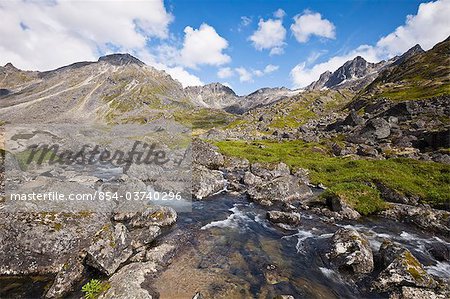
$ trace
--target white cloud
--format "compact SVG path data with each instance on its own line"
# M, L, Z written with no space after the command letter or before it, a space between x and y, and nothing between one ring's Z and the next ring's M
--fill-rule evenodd
M275 14L273 14L275 18L277 18L282 19L285 15L286 17L286 14L284 10L280 8L279 10L278 8L278 10L273 13Z
M231 57L221 52L228 47L228 41L219 35L214 28L203 22L199 29L193 29L192 27L188 26L184 29L185 35L183 46L180 55L181 63L186 66L191 68L195 68L199 65L216 65L216 66L225 64L231 61Z
M253 76L260 77L269 74L278 70L280 66L269 64L262 70L255 69L249 70L248 70L243 67L236 68L235 71L238 73L240 82L252 82L253 80Z
M268 74L278 70L279 68L279 66L270 64L268 65L264 68L264 73Z
M391 56L403 53L416 44L420 44L423 49L427 50L434 46L436 43L445 39L450 35L450 0L442 0L433 2L425 3L420 4L416 15L408 15L406 19L405 25L398 27L395 31L377 41L377 47L388 55Z
M183 87L190 86L197 86L204 85L204 83L196 76L191 74L184 69L184 68L178 66L176 67L168 67L164 68L167 73L180 82L183 86Z
M447 38L450 34L450 20L447 15L450 15L450 0L441 0L438 1L420 4L417 14L407 16L405 25L398 27L395 31L380 39L374 46L366 45L362 45L344 55L337 56L333 57L327 61L308 67L307 62L302 62L298 64L291 70L290 75L294 88L304 87L319 78L320 74L328 70L334 71L347 61L352 59L359 55L371 62L377 62L403 53L416 44L420 44L426 51L437 43Z
M0 18L2 22L0 29L0 63L13 62L18 68L38 70L47 70L78 61L96 59L101 52L128 52L145 47L147 41L152 38L166 38L168 34L168 25L173 20L173 16L167 12L162 1L134 1L124 5L123 2L113 1L106 3L99 1L5 1L0 4Z
M234 75L234 71L229 67L224 67L226 68L220 68L218 72L217 71L217 76L222 79L232 77Z
M246 82L252 82L253 80L252 73L247 70L246 69L242 67L239 67L235 69L239 76L239 79L241 83Z
M222 82L221 84L230 88L231 89L233 89L232 85L228 82Z
M255 48L260 51L266 49L271 49L270 54L273 55L282 54L283 52L282 48L283 48L285 44L284 42L286 35L286 30L282 24L282 20L278 19L269 19L266 21L260 19L258 24L258 28L249 38L252 42Z
M316 13L308 10L306 10L303 14L297 15L293 18L294 22L290 27L290 28L298 42L303 43L307 42L311 36L315 35L321 37L332 39L336 38L335 37L335 27L333 23L326 19L323 19L320 13Z

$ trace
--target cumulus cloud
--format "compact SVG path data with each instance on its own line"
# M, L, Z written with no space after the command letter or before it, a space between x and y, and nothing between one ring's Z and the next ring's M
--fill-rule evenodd
M302 14L297 15L293 18L294 22L290 27L291 30L295 37L298 42L303 43L307 42L313 35L326 38L333 39L335 38L335 27L333 23L326 19L323 19L320 13L314 12L307 10Z
M280 18L280 19L286 16L286 14L284 10L280 8L279 10L278 8L278 10L273 13L275 14L273 14L275 18Z
M403 53L416 44L420 44L426 51L437 43L447 38L450 34L450 20L447 15L450 15L450 0L440 0L438 1L420 4L416 15L409 15L406 19L405 24L395 29L395 31L383 37L374 45L362 45L346 54L333 57L326 61L309 67L307 60L298 64L291 70L290 75L294 88L299 88L304 87L319 78L320 74L328 70L333 72L347 61L360 56L371 62L377 62Z
M57 2L49 1L4 1L0 6L0 18L2 22L0 29L0 58L2 63L11 61L20 68L46 70L58 67L75 61L96 59L101 52L120 51L128 51L143 48L151 38L166 38L168 34L168 26L173 19L172 15L167 12L162 1L131 2L126 4L118 1L110 1L107 5L99 1L61 1Z
M425 3L420 4L416 15L408 15L405 24L399 27L393 32L382 38L377 43L377 47L387 55L391 56L403 53L416 44L420 44L424 50L429 49L436 44L436 43L445 39L450 35L450 0L442 0L433 2Z
M199 29L193 29L192 27L188 26L184 29L185 35L183 46L181 50L181 61L183 65L191 68L195 68L199 65L216 65L216 66L225 64L231 61L231 57L221 52L228 47L228 41L219 35L214 28L203 22Z
M269 74L278 70L280 66L269 64L264 69L260 70L256 69L248 70L246 68L242 67L237 68L234 70L238 73L240 82L252 82L254 76L259 77Z
M220 68L218 72L217 71L217 76L222 79L232 77L234 75L234 71L229 67L224 67L226 68Z
M266 21L260 19L258 24L258 28L249 38L252 42L253 46L258 50L261 51L265 49L270 49L270 55L277 55L283 53L284 42L286 35L286 30L283 25L281 19L269 19Z

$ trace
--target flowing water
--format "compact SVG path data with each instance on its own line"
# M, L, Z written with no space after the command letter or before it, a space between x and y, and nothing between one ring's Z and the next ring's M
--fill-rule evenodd
M424 265L429 273L446 278L450 277L450 264L436 262L425 249L426 243L439 242L450 245L448 238L436 237L422 232L404 224L379 218L371 218L358 222L340 222L333 224L324 221L317 215L307 212L302 212L301 224L296 230L286 231L271 225L265 218L265 210L243 198L222 194L205 201L193 202L193 212L180 214L176 229L200 231L195 238L154 283L162 298L191 298L198 290L207 298L273 298L277 295L289 294L297 298L353 298L372 297L368 292L359 292L355 285L335 271L330 269L322 254L329 243L328 239L340 227L354 228L367 237L375 253L385 238L404 244Z

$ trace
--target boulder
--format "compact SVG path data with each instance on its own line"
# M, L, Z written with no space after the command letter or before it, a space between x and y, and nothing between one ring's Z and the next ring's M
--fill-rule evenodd
M345 200L340 197L339 195L335 194L329 194L326 198L326 204L331 211L339 213L344 219L355 220L360 218L361 216L358 212L346 204Z
M450 262L450 246L447 245L443 243L435 242L431 242L433 243L427 243L425 246L428 252L437 260L442 262L443 261Z
M93 244L87 248L86 263L108 276L113 274L120 266L123 263L132 255L132 250L130 247L131 240L127 228L121 223L114 224L116 225L107 224L95 235Z
M194 164L202 165L207 168L216 170L224 166L224 159L223 155L219 153L219 149L217 147L210 144L200 139L194 139L192 145L192 157Z
M63 266L54 279L53 283L45 294L45 298L60 298L64 297L69 293L74 291L78 284L83 278L84 271L84 267L81 257L71 257Z
M227 183L221 171L215 170L211 170L203 166L194 166L192 173L193 189L193 193L194 197L198 199L202 199L214 194L222 190L226 187Z
M99 297L99 299L127 299L131 298L136 299L150 299L154 298L149 291L142 286L146 276L157 272L157 264L153 262L147 262L143 263L132 263L125 266L109 278L108 282L111 287L104 294Z
M373 255L370 245L367 239L355 230L341 228L335 233L331 239L331 246L330 251L326 256L334 266L338 268L339 271L352 275L356 275L367 274L373 271L374 268Z
M418 198L413 197L409 196L409 197L389 187L382 182L381 181L377 181L376 180L375 185L380 192L380 195L382 199L389 202L406 204L411 205L416 205L418 202Z
M402 287L403 286L410 286L422 288L433 288L437 285L435 281L424 269L421 263L414 257L410 251L403 247L390 241L385 241L381 246L379 252L383 265L389 264L375 279L372 283L372 289L379 293L384 292L393 291Z
M126 225L131 229L142 228L146 228L156 226L162 227L171 225L175 223L177 219L177 213L173 208L165 206L147 206L143 211L127 212L114 212L112 219L117 222L122 222Z
M409 287L405 286L398 291L392 292L390 295L389 299L426 299L444 299L449 298L449 294L447 294L439 293L433 290L413 287Z
M131 242L131 246L133 249L137 249L147 245L151 243L161 234L161 230L159 226L148 226L150 227L141 228L133 230L130 233Z
M247 191L250 198L256 202L260 202L264 200L271 201L278 201L282 202L294 200L303 199L307 197L312 195L312 191L308 186L304 184L297 177L289 175L291 176L283 176L279 177L267 182L260 184L252 186Z
M375 138L376 139L383 139L389 137L390 133L391 133L390 126L389 122L382 118L375 118L370 120L362 130L361 132L361 136L371 139Z
M253 174L262 178L265 180L268 180L283 176L287 176L290 175L290 170L288 166L284 163L282 162L278 162L280 163L253 163L251 166L251 171Z
M250 168L250 162L246 159L242 159L235 157L230 157L226 156L225 158L224 156L224 169L227 171L248 171Z
M383 216L397 221L401 221L413 224L424 230L430 230L443 235L448 236L450 233L450 212L441 210L433 209L429 207L421 206L413 206L402 204L391 204L391 208L380 213Z
M295 212L291 212L273 211L268 211L266 215L268 220L273 223L278 224L278 223L290 225L294 226L299 224L300 222L300 214Z

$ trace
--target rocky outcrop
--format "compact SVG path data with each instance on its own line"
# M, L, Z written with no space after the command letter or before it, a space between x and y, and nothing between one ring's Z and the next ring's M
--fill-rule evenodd
M390 241L386 241L381 245L379 253L381 257L382 263L386 267L377 277L372 284L372 290L379 292L384 292L393 291L404 286L410 287L427 288L433 288L437 286L437 284L433 278L426 272L420 262L412 255L410 251L403 247Z
M362 216L359 213L348 205L343 198L342 198L337 194L328 194L326 197L326 204L331 211L336 212L339 214L339 218L354 220L358 219Z
M224 190L227 185L227 181L225 180L222 172L217 170L211 170L203 166L194 166L192 173L193 187L193 196L198 199L202 199L221 191Z
M200 139L194 139L192 143L192 157L194 165L200 165L212 170L217 170L224 166L224 157L219 153L219 149L217 147L210 144Z
M413 206L402 204L392 204L390 209L381 212L382 216L398 221L410 223L415 225L419 227L424 230L433 231L440 234L447 235L450 233L450 212L441 210L437 210L429 207L421 206Z
M332 265L342 272L347 274L359 276L359 275L371 273L374 268L373 254L369 243L367 239L355 230L347 229L339 229L333 236L331 239L331 245L330 250L326 255Z

